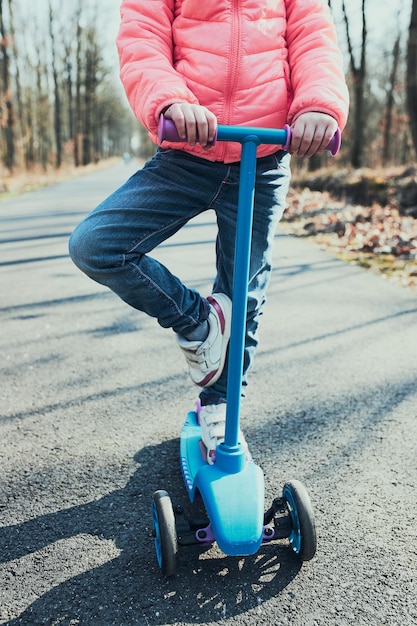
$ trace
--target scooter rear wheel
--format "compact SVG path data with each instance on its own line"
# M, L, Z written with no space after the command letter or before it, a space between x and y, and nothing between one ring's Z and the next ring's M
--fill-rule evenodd
M302 483L298 480L294 480L285 484L283 490L283 496L287 505L292 524L292 531L288 537L292 550L299 556L302 561L307 561L312 559L316 553L317 545L317 541L314 516L310 499L306 489Z
M154 542L156 554L159 566L161 568L163 575L168 577L176 575L177 563L178 545L175 524L175 518L171 500L167 492L163 490L158 490L153 494L152 509L152 516L154 531Z

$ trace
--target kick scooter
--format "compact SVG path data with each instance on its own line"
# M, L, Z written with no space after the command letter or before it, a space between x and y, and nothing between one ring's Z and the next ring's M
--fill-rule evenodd
M247 448L238 442L240 414L241 382L247 308L247 297L252 229L257 146L266 143L288 148L291 140L291 128L277 129L218 125L216 140L239 142L242 146L236 234L231 330L229 353L225 439L216 448L214 464L208 464L206 456L201 450L201 436L197 410L188 412L180 437L180 461L185 486L191 503L201 496L208 519L187 519L181 506L174 509L168 492L161 490L154 492L152 504L153 535L158 563L165 576L176 575L178 546L196 544L206 546L215 542L227 556L245 556L255 554L262 544L281 539L287 539L294 553L303 561L308 561L315 555L317 544L314 517L309 496L303 484L296 480L285 483L281 497L274 499L270 508L264 513L264 474L254 462ZM174 123L161 116L159 124L159 141L180 141ZM333 156L339 151L341 138L338 130L327 148Z

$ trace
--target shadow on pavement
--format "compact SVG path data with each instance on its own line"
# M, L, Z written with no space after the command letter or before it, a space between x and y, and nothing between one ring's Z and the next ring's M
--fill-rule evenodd
M8 622L9 626L22 625L52 624L127 625L133 624L154 625L173 624L183 620L194 623L202 623L242 614L282 592L299 571L300 565L287 545L276 543L261 547L257 554L243 558L225 556L215 546L205 551L197 547L181 548L177 578L164 580L157 565L151 533L151 500L155 485L168 490L174 503L182 503L188 508L178 462L178 440L172 440L159 445L146 447L137 453L138 468L124 488L112 492L96 501L46 515L0 530L0 558L3 563L23 558L42 550L47 556L39 562L37 574L47 580L47 591L26 608L20 616ZM48 564L48 552L45 548L81 535L91 535L114 543L120 554L114 558L114 550L103 565L91 569L57 584L56 579L61 580L65 562L61 559L59 572L53 572L53 558ZM67 557L72 561L77 559L77 553L69 547Z

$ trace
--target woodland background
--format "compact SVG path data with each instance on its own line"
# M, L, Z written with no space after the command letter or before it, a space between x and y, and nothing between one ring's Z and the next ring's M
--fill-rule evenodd
M383 257L390 267L401 261L402 279L413 285L416 271L417 228L417 0L389 0L382 5L372 0L328 0L338 29L340 45L346 60L346 74L351 97L350 119L343 135L343 149L335 161L325 154L301 162L294 159L294 186L286 219L289 229L298 234L320 236L324 245L352 252L356 260L366 265L369 255ZM117 32L120 2L113 0L72 0L71 4L56 0L0 0L0 199L11 191L52 178L59 172L75 169L80 172L90 166L127 153L139 158L149 157L155 150L129 109L118 78L117 57L114 40Z

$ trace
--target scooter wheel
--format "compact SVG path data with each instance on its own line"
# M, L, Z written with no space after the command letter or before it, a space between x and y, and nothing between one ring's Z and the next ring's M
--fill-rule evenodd
M315 555L317 547L317 541L313 510L309 496L305 487L300 481L294 480L285 484L283 490L283 496L287 505L292 524L292 530L288 538L292 549L300 558L303 561L311 560Z
M153 494L152 509L152 516L154 532L154 541L157 560L164 576L172 576L176 575L178 547L173 508L171 500L167 492L163 490L158 490Z

